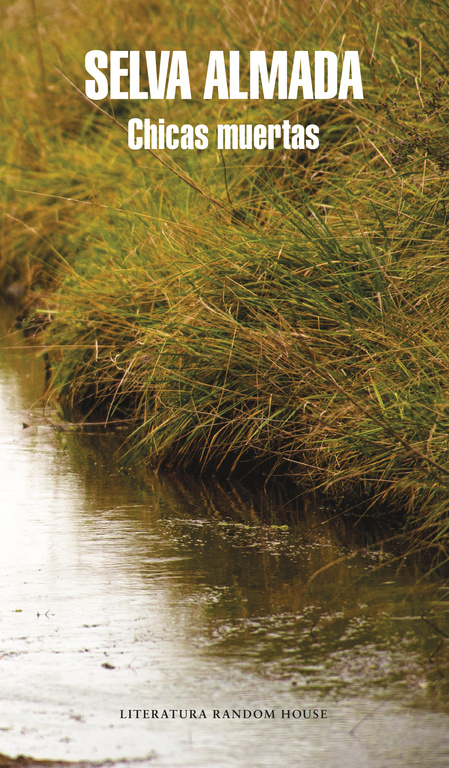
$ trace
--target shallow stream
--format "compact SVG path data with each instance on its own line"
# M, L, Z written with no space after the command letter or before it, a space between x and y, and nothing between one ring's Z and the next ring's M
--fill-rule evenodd
M80 761L173 768L286 768L360 768L435 768L449 765L448 668L448 593L440 582L429 586L412 563L401 567L380 547L360 548L362 539L340 521L325 523L325 512L307 503L302 511L232 485L226 487L149 474L143 479L121 474L114 457L121 434L98 427L75 429L61 422L57 412L41 404L45 368L19 334L6 336L15 315L4 309L0 371L0 756L26 755L38 760Z

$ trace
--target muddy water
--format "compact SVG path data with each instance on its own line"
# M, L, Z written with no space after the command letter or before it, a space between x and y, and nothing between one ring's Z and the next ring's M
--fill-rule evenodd
M59 422L57 413L39 403L43 387L43 367L17 336L4 339L0 353L0 754L14 757L22 753L38 759L124 763L165 767L282 768L291 764L302 768L447 766L449 762L447 699L448 596L441 584L421 582L415 565L398 569L378 547L354 554L361 541L339 523L325 525L323 510L284 508L282 513L293 521L288 530L281 527L280 502L266 501L237 487L204 486L164 477L131 478L119 473L113 456L121 435L96 428L73 430ZM334 562L309 582L312 574ZM7 329L12 317L4 313Z

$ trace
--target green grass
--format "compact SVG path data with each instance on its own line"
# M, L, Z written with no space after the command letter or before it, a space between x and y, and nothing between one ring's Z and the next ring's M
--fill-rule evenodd
M41 4L37 46L34 16L12 23L4 35L4 70L16 66L17 79L2 78L4 110L2 193L4 221L0 278L5 289L13 280L29 286L55 314L47 338L54 366L54 388L65 405L85 415L132 419L134 427L123 461L143 460L172 469L230 473L253 467L346 500L367 499L373 515L381 503L401 518L412 548L434 547L445 557L448 538L449 478L449 411L447 234L449 161L447 59L449 5L421 0L405 4L346 2L323 3L319 15L280 2L208 4L172 2L159 7L138 3L131 19L115 1L103 25L96 2L78 4L79 19ZM320 147L316 152L258 151L217 153L212 144L205 152L176 152L161 157L170 165L177 162L177 175L148 153L131 153L118 125L85 102L51 66L82 86L82 57L89 48L146 50L154 47L188 50L192 83L204 80L208 50L358 49L361 55L366 100L359 102L176 102L158 105L102 104L122 125L130 115L160 116L181 123L298 121L320 125Z

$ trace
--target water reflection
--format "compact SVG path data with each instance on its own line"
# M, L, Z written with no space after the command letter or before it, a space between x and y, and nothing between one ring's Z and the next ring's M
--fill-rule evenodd
M150 475L138 479L121 475L113 458L121 435L97 429L78 431L58 427L57 414L39 404L44 368L31 354L12 348L21 340L9 337L0 354L0 459L2 510L0 517L1 679L0 752L66 759L143 759L155 766L246 766L286 766L294 757L297 766L372 765L446 765L448 761L445 708L448 628L442 590L417 584L415 570L387 562L379 569L379 551L357 552L342 525L324 525L325 515L311 506L299 511L294 505L278 514L279 504L243 489ZM205 709L205 720L120 718L120 712L136 709ZM213 718L213 710L275 710L275 720ZM282 710L302 712L306 708L327 709L327 719L282 718ZM331 563L335 564L310 581L310 576ZM297 523L286 529L281 525L287 517Z

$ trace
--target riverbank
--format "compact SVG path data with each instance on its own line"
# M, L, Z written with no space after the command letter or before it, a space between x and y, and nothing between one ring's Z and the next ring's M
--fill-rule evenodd
M2 586L1 637L1 766L56 768L153 765L159 768L246 768L248 761L262 768L285 768L294 753L297 768L338 765L400 768L425 765L441 768L447 764L448 688L448 650L443 638L449 634L445 582L437 577L428 578L413 559L406 559L401 568L362 526L329 519L325 510L251 492L241 486L149 472L141 484L120 470L115 461L117 434L94 425L72 431L41 399L45 368L29 346L19 349L18 338L7 333L14 318L0 309L0 474L3 513L0 517L0 582Z
M362 9L358 4L324 3L317 15L307 8L301 16L278 4L244 7L173 3L150 11L139 5L131 20L115 1L106 22L100 24L96 2L78 4L78 14L41 3L39 17L7 14L3 65L2 92L6 110L2 203L4 224L0 277L6 291L38 296L38 312L53 318L44 335L53 370L53 388L67 408L96 419L132 418L135 427L123 462L142 459L156 466L207 473L245 471L250 467L336 497L349 507L389 508L409 534L412 549L433 547L444 560L447 545L449 496L448 436L449 432L446 274L449 147L447 66L448 4L417 1L411 5ZM204 81L208 50L273 50L273 40L278 50L359 50L364 90L364 100L262 100L258 101L178 99L144 107L152 117L176 124L318 124L320 143L316 150L192 150L155 153L129 151L119 126L137 113L134 102L102 102L113 121L82 99L53 66L82 88L86 50L188 49L191 82Z

